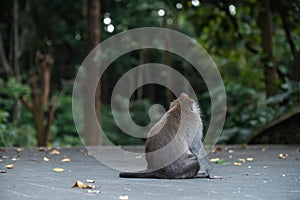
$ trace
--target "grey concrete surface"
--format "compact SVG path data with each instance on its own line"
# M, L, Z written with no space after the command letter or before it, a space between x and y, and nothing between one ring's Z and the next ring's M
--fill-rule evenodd
M300 199L300 157L299 146L249 146L245 149L240 146L221 146L221 150L209 155L210 158L220 158L228 161L227 164L213 164L215 174L225 177L221 180L197 179L165 180L155 179L122 179L118 177L118 171L112 169L102 164L91 156L87 155L85 148L65 148L59 149L60 154L56 155L50 155L48 151L40 151L36 148L26 148L22 151L18 153L15 149L1 149L0 154L1 155L0 170L6 170L6 173L0 173L0 199L6 200L31 199L47 200L50 199L112 199L116 200L121 199L139 200L154 199L245 199ZM95 188L90 190L86 189L71 188L77 180L85 182L87 178L95 181ZM52 168L63 168L64 172L54 172ZM14 169L6 169L6 164L14 164ZM65 157L71 158L71 162L60 162ZM284 159L278 158L280 153L289 155ZM253 158L253 161L245 161L239 159ZM241 166L234 165L234 162L240 162ZM50 161L44 161L45 156ZM124 164L126 164L126 159L124 156Z

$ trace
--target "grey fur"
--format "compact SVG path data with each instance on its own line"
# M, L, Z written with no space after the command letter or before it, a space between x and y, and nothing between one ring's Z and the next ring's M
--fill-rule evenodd
M148 165L146 170L137 172L121 172L118 176L125 178L163 178L167 179L190 178L201 178L205 177L210 178L222 178L214 176L212 170L205 153L202 142L202 130L203 130L199 107L196 102L187 95L182 93L179 98L170 104L170 108L164 116L149 131L145 149L146 155L146 160ZM150 153L163 148L172 141L177 133L179 138L175 142L175 147L174 145L159 155ZM177 158L179 152L183 153L180 157L170 164L162 168L160 167L167 158Z

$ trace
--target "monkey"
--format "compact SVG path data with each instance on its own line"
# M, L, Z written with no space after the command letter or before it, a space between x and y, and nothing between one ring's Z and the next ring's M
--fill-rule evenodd
M212 168L209 163L202 142L202 135L203 127L198 104L186 94L182 93L175 101L171 102L169 109L155 125L149 130L145 148L145 156L147 163L147 169L142 171L134 172L121 172L118 177L125 178L147 178L170 179L197 178L208 178L212 179L217 178L223 178L218 176L214 176ZM169 163L164 160L170 160L174 162ZM163 151L158 151L163 148Z

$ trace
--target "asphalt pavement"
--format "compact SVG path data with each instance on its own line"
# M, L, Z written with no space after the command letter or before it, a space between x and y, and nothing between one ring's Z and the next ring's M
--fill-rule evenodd
M81 199L101 199L110 200L127 199L131 200L174 199L231 199L300 199L300 146L255 146L221 146L209 155L216 175L225 177L221 179L215 179L211 180L206 178L170 180L160 179L126 179L118 177L118 171L103 164L92 156L84 147L60 148L49 149L45 148L0 148L0 199L7 200L32 199L46 200L55 199L70 199L74 200ZM137 168L125 155L121 155L123 160L114 160L120 165ZM108 147L102 147L103 151L109 152L113 161L115 151ZM127 147L133 149L142 149L142 147ZM73 187L78 180L77 185L86 188ZM136 156L136 159L145 159L141 156Z

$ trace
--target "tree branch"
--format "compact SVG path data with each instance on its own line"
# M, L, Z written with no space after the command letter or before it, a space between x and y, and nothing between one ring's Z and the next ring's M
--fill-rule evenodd
M283 28L288 42L293 56L294 58L294 60L296 60L297 54L296 46L295 45L292 38L288 25L288 23L285 16L286 16L285 11L284 12L281 8L280 10L280 16L283 24Z
M25 99L23 95L20 95L19 98L20 100L27 109L31 112L33 112L33 108L32 104L31 104Z

